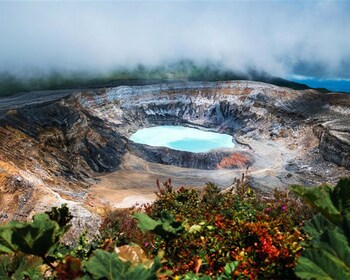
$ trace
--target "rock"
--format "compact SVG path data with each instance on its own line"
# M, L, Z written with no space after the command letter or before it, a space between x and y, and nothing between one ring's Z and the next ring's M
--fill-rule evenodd
M0 189L4 195L1 207L9 219L29 219L31 214L42 209L42 201L49 200L52 205L65 201L77 203L81 208L75 212L87 223L92 219L95 229L98 221L91 216L101 204L96 197L93 203L81 194L98 181L97 175L119 170L127 153L153 162L206 170L227 168L239 172L250 166L253 171L252 181L257 187L265 188L269 185L280 187L289 182L317 183L325 180L325 174L334 181L336 177L349 171L327 164L329 160L350 170L350 141L349 134L350 96L342 94L321 94L314 90L298 91L256 82L236 81L232 82L200 82L165 84L141 86L127 86L105 89L43 92L0 99ZM138 145L128 140L129 136L140 128L158 125L175 125L192 126L232 135L236 140L237 145L234 151L218 150L203 154L196 154ZM312 167L311 171L300 166ZM85 210L92 214L86 215ZM280 149L279 154L274 149Z
M319 148L321 153L325 159L333 162L339 165L350 169L350 121L340 120L334 120L325 123L315 129L315 131L320 139L320 144Z
M240 151L236 149L220 149L212 150L206 153L193 153L184 151L174 150L163 147L155 147L131 142L129 145L130 153L150 162L172 165L188 168L205 169L214 169L225 168L229 169L236 168L245 168L253 163L254 159L252 155L246 151Z

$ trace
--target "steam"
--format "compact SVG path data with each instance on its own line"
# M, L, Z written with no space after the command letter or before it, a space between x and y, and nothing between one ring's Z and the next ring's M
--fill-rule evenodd
M255 1L163 2L159 1L149 2L0 2L0 71L23 76L30 76L48 73L52 71L65 72L83 71L96 72L107 72L117 68L130 68L140 65L153 66L175 62L184 59L190 59L197 64L214 63L228 69L242 72L251 69L262 70L278 76L297 75L324 77L350 78L350 18L348 14L350 7L349 1Z

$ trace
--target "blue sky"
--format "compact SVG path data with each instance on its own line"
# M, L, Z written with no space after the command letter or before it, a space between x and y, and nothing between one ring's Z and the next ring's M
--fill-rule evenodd
M350 1L310 1L151 1L121 2L117 1L41 2L0 2L0 71L7 71L21 75L29 75L38 71L108 71L115 68L134 66L140 63L151 66L183 59L193 59L196 63L211 62L218 63L224 67L235 70L242 71L252 68L263 70L275 75L284 76L296 74L305 76L350 78Z

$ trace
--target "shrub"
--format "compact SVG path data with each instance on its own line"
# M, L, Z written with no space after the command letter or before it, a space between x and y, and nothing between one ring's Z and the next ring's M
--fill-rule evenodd
M0 275L1 279L107 279L133 279L148 280L157 279L158 272L161 266L160 258L156 257L146 265L128 258L128 257L133 256L134 248L129 249L124 248L120 253L125 255L122 260L113 248L111 253L102 249L104 244L100 246L93 246L88 241L84 234L80 237L77 248L70 248L60 243L60 239L69 228L69 222L72 217L67 207L63 204L61 208L54 208L49 212L33 215L33 222L11 222L4 226L0 227L0 255ZM142 256L142 250L136 248L136 250L143 261L146 257ZM125 252L132 252L128 256Z
M231 192L222 192L215 184L207 184L203 192L182 187L175 191L170 181L165 182L162 189L158 183L158 198L156 202L143 208L137 208L107 212L106 218L101 228L102 235L88 241L85 235L80 236L77 247L73 248L61 243L60 239L69 228L71 216L68 207L54 208L49 212L35 215L32 222L11 222L0 228L0 278L23 279L167 279L271 279L350 279L350 179L341 179L335 188L326 185L314 188L295 186L291 189L318 211L317 216L298 199L287 191L277 191L270 197L253 190L243 177L235 182Z
M166 262L163 268L170 269L176 275L183 275L187 273L202 273L202 275L217 276L223 273L228 263L236 262L235 276L243 278L296 278L293 270L302 248L299 243L305 237L300 230L304 217L311 217L310 212L303 207L301 202L287 193L276 192L274 197L267 198L251 189L244 179L237 182L235 193L222 193L218 187L208 183L202 194L198 190L182 188L175 191L169 180L163 184L164 189L159 187L158 198L153 205L149 205L146 210L151 219L157 220L165 211L174 218L177 222L181 222L185 230L181 235L167 240L157 237L153 242L153 247L149 249L151 254L164 249Z
M112 211L107 211L100 229L101 234L97 238L100 243L108 240L117 246L126 245L132 243L140 244L141 245L151 241L155 237L150 233L143 234L139 229L137 225L137 221L133 218L132 214L140 211L140 209L132 208L130 209L119 209Z

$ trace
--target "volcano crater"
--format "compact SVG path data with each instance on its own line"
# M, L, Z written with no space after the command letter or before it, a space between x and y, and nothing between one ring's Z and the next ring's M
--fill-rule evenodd
M193 127L175 126L157 126L149 129L145 128L132 135L128 146L130 153L143 159L149 162L180 166L178 167L201 169L217 169L222 168L231 169L249 167L253 162L253 156L249 153L240 149L235 149L232 141L232 137L228 135L205 131L203 127L194 129ZM174 142L176 149L171 148ZM212 149L209 147L215 147Z
M130 194L147 195L154 192L155 180L173 178L173 185L202 186L207 182L213 182L223 188L231 185L233 181L249 168L250 186L268 191L272 188L294 184L315 185L322 182L334 183L339 177L348 175L350 164L350 106L350 96L345 94L322 94L313 90L298 91L257 82L236 81L232 82L204 82L165 84L142 86L125 86L105 89L43 92L4 99L0 107L0 180L3 193L3 209L9 219L61 203L63 199L84 205L97 203L103 199L114 205ZM212 150L206 153L194 153L138 144L129 139L137 130L162 125L192 127L232 135L235 143L235 148ZM31 186L30 194L15 184L18 180L26 186ZM12 196L17 191L16 202ZM45 202L39 198L45 195Z

